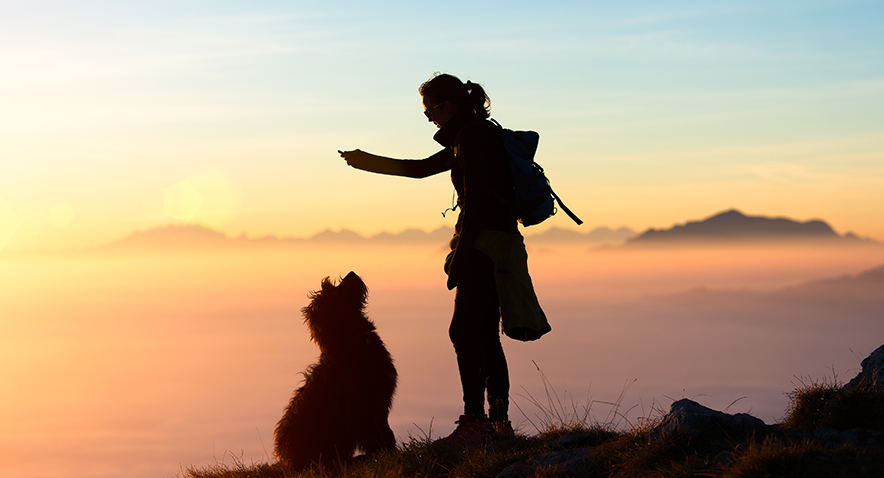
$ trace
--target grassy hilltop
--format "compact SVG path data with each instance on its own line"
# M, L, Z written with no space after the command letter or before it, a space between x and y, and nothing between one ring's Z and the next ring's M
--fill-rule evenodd
M518 435L466 450L455 450L433 445L429 438L412 438L383 456L357 463L341 470L311 470L301 473L293 473L274 464L216 464L201 468L191 467L184 471L183 478L320 478L333 477L374 478L424 477L477 478L491 477L512 478L574 476L599 477L879 477L884 476L884 391L870 386L850 388L827 382L801 386L790 395L792 405L780 423L754 430L738 430L724 426L707 426L704 430L688 432L671 427L677 420L661 409L652 411L658 417L633 424L626 431L587 422L589 413L566 408L554 397L547 397L549 406L535 401L543 417L538 425L541 432L534 436Z

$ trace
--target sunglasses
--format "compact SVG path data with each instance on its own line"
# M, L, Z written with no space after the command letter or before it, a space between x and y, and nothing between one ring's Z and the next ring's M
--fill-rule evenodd
M426 109L423 112L425 116L426 116L428 120L432 120L432 111L439 107L440 106L446 102L444 101L437 104L436 105Z

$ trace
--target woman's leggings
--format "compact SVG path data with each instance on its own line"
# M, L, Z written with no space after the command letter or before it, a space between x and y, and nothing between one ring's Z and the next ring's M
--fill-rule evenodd
M485 391L489 405L489 419L494 422L502 422L508 419L508 404L509 382L507 363L500 340L499 326L500 320L498 299L494 276L494 263L488 256L473 248L469 248L468 264L458 282L453 316L449 330L449 335L456 352L458 366L463 390L464 413L470 420L484 416Z

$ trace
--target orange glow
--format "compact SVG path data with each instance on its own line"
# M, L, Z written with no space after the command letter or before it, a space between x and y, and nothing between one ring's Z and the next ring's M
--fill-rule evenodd
M441 264L447 249L443 245L341 246L303 244L159 253L6 254L0 257L0 359L0 446L16 451L0 465L0 475L25 476L71 467L99 474L103 467L160 466L171 477L181 464L208 464L227 450L242 450L248 460L267 461L273 426L304 369L318 354L300 320L300 309L321 278L356 271L370 287L368 312L395 358L402 380L390 420L400 440L436 418L434 437L448 432L448 417L457 417L460 400L454 357L446 335L454 293L445 290ZM550 317L553 332L536 343L505 342L511 368L514 401L526 393L542 394L533 361L578 402L590 387L593 399L612 401L627 378L639 378L633 400L665 400L664 393L711 393L726 406L739 394L753 394L746 403L764 412L768 423L782 407L790 376L816 371L799 368L813 361L802 349L781 350L782 333L770 334L750 320L715 323L684 316L673 322L654 317L667 314L642 297L682 292L698 287L767 291L818 279L856 273L884 263L883 248L789 248L594 251L582 246L532 247L529 240L529 264L540 301ZM763 376L746 376L742 364L758 368L753 360L735 361L730 355L700 363L678 361L720 333L736 338L722 349L738 355L753 347L758 359L779 363ZM870 334L849 326L860 335L827 338L839 351L867 347ZM808 325L787 334L818 334ZM841 371L855 365L840 358Z

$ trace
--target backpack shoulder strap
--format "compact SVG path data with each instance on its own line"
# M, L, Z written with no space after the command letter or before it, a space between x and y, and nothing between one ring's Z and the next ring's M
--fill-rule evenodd
M583 221L576 216L562 201L555 193L550 187L550 192L555 200L565 213L578 225L583 224Z

